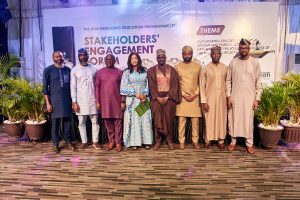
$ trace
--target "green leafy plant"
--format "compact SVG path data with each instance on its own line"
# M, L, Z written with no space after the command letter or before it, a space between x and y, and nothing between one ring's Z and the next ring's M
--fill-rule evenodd
M30 84L27 80L21 79L14 79L9 77L11 68L19 65L20 61L16 55L12 54L8 54L6 55L0 56L0 110L4 115L8 117L10 121L17 121L27 119L34 121L39 122L45 119L45 115L43 110L44 102L44 96L42 92L43 88L41 84Z
M284 81L284 85L286 86L288 94L288 104L287 102L288 111L290 115L290 120L292 124L296 124L300 125L300 74L296 74L291 72L282 77L282 78Z
M268 86L264 87L262 92L261 99L259 105L259 107L255 114L262 124L267 128L271 128L273 129L277 127L280 119L286 112L287 108L288 96L287 87L281 82L274 82L272 86Z
M6 79L9 78L10 73L10 69L19 65L20 64L20 60L16 55L12 54L5 54L7 55L0 56L0 83Z
M22 84L24 80L8 78L9 79L2 80L2 84L0 90L0 111L1 109L3 115L8 117L8 121L13 122L24 121L26 117L26 110L24 109L24 105L26 100L23 95L23 88L19 86Z
M15 121L28 119L34 121L38 123L45 120L45 114L43 109L44 107L44 96L42 92L43 88L42 84L30 84L27 80L21 79L15 79L9 78L2 81L2 88L0 91L0 108L3 112L4 115L8 117L10 121L14 122Z
M43 91L43 87L42 84L35 84L37 83L30 84L29 82L25 81L22 86L23 90L23 95L26 102L26 104L24 104L24 108L26 111L28 118L28 120L30 120L38 123L44 120L45 120L44 103L44 96L42 92Z

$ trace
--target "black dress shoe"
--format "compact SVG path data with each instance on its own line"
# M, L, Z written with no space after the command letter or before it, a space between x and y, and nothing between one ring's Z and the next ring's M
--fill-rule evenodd
M77 151L76 150L76 147L72 144L71 143L67 144L67 145L70 151L71 150L73 152Z
M52 148L54 154L59 154L60 150L59 147L54 145Z

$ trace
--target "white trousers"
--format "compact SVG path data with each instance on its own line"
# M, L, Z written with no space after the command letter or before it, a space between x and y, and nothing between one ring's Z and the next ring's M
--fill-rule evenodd
M92 137L93 143L94 143L98 142L99 138L99 129L98 118L97 114L93 114L91 115L78 115L79 124L78 126L82 142L83 143L87 143L87 137L86 124L87 116L89 116L91 120L92 124Z

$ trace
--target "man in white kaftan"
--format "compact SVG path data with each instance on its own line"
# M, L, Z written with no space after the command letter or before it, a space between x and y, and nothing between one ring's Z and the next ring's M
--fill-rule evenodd
M88 145L86 128L86 124L87 116L89 116L91 120L92 124L92 139L93 143L92 146L96 149L102 149L98 142L99 138L99 128L97 112L96 106L95 91L95 77L97 70L94 66L88 63L88 55L87 50L83 48L78 51L79 64L72 68L71 73L71 89L72 105L75 112L78 117L79 122L78 126L82 142L80 149L85 149Z

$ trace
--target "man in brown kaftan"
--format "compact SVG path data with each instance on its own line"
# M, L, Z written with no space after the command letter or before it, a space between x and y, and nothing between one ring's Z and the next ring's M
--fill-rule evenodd
M151 98L151 105L152 115L154 123L154 128L155 142L154 149L157 150L160 146L161 139L161 135L166 136L169 150L174 150L173 141L173 130L176 108L176 104L181 101L181 95L179 87L179 79L176 70L172 67L166 63L166 54L164 50L158 48L157 52L157 60L158 64L152 67L148 71L148 75L149 87Z

